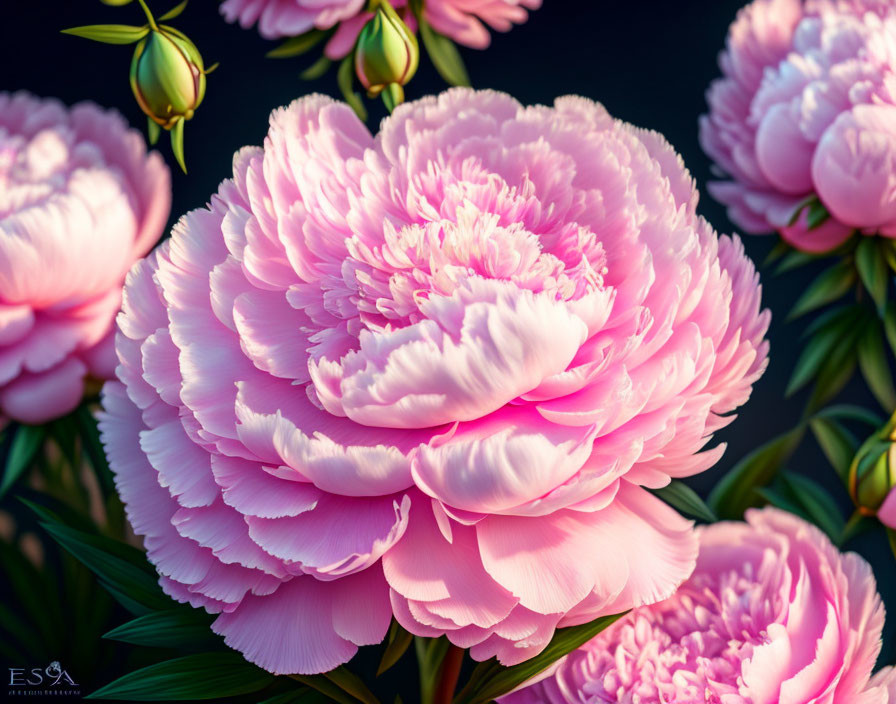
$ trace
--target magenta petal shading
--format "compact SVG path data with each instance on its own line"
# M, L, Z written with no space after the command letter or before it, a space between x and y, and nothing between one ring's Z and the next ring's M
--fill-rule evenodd
M414 635L447 637L479 658L515 664L542 652L558 628L665 598L691 573L697 544L691 524L644 490L709 468L724 448L706 445L748 395L767 364L769 312L761 310L759 280L738 239L720 237L696 212L698 192L676 153L660 136L613 120L600 105L582 98L563 97L552 106L524 107L503 93L457 89L398 107L374 137L347 106L311 95L273 113L264 149L243 148L208 207L184 215L167 240L128 274L116 343L119 382L106 386L102 436L131 520L171 597L222 614L214 627L253 662L278 673L317 672L342 664L360 645L380 640L392 615ZM28 334L31 318L9 305L10 338ZM356 603L368 590L377 604L367 614Z
M747 523L719 523L700 528L700 552L694 572L672 597L665 601L638 608L563 660L553 674L500 700L507 704L546 702L561 704L586 701L638 701L648 703L703 701L740 703L813 702L887 704L896 690L891 668L870 676L880 650L884 613L870 566L855 553L841 554L817 528L790 514L772 508L747 512Z

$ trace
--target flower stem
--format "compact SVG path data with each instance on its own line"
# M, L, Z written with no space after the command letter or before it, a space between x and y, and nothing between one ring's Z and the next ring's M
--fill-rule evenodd
M147 18L150 28L155 31L158 31L158 27L153 16L151 12L146 4L145 0L137 0L143 10Z
M456 646L451 645L442 662L437 688L434 693L433 704L451 704L453 698L460 672L464 656L464 650Z

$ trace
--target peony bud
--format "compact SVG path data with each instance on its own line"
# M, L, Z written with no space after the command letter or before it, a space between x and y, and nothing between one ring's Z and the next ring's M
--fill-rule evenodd
M895 482L893 468L896 464L896 422L892 420L862 445L851 464L848 479L848 487L850 494L860 513L867 516L878 515L893 487ZM879 516L885 523L889 522L884 515Z
M139 105L151 120L166 129L171 129L179 119L190 120L204 97L206 86L205 72L201 56L193 43L179 31L169 26L160 25L158 30L152 30L137 46L131 63L130 76L131 87Z
M374 15L366 24L359 35L355 57L356 74L371 98L385 92L384 99L391 108L403 101L403 88L416 72L419 60L419 47L415 36L387 0L380 0Z

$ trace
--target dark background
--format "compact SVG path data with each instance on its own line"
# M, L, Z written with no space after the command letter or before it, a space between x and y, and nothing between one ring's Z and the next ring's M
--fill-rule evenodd
M704 192L711 165L697 143L697 117L706 110L704 93L710 81L718 76L717 55L742 0L587 0L545 0L543 8L530 15L530 22L505 34L495 34L487 51L462 50L474 86L506 91L524 103L549 103L557 96L575 92L603 103L613 116L663 133L682 155L703 193L699 209L721 233L737 231L721 207ZM160 146L172 169L174 192L172 222L186 211L204 205L221 180L230 175L232 153L243 145L262 143L270 111L308 92L324 92L338 97L334 69L315 82L303 82L298 75L317 55L275 61L264 56L275 44L223 21L214 0L194 0L183 15L172 23L194 40L208 65L220 60L220 68L209 76L206 99L184 132L189 176L176 169L164 132ZM0 90L25 89L42 96L57 96L68 104L86 99L121 110L133 125L145 130L145 119L133 100L127 80L132 47L102 45L57 33L61 28L94 23L143 24L139 6L107 7L95 0L29 0L7 4L0 26ZM786 312L821 265L775 277L768 266L763 270L764 304L773 310L771 365L736 422L718 436L730 445L719 465L689 482L704 495L723 473L754 447L796 424L805 402L805 393L784 400L784 389L801 347L802 321L785 323ZM885 602L896 612L896 570L882 531L873 531L848 544L872 561ZM810 436L788 466L826 485L842 504L845 517L851 509L847 495ZM424 57L418 74L407 88L408 100L446 87ZM861 381L855 378L839 399L879 410ZM776 240L771 237L747 237L746 250L759 265ZM895 662L894 621L888 624L880 664ZM371 130L385 114L379 101L368 101ZM176 1L149 0L157 16ZM107 680L123 670L112 667Z

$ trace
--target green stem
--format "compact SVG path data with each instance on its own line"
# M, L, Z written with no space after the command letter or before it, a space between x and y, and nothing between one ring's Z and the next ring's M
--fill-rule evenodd
M137 0L143 10L147 18L150 28L155 31L159 31L159 29L154 18L145 1L146 0Z
M464 656L464 650L456 646L451 645L442 662L437 685L433 700L433 704L451 704L457 684Z

